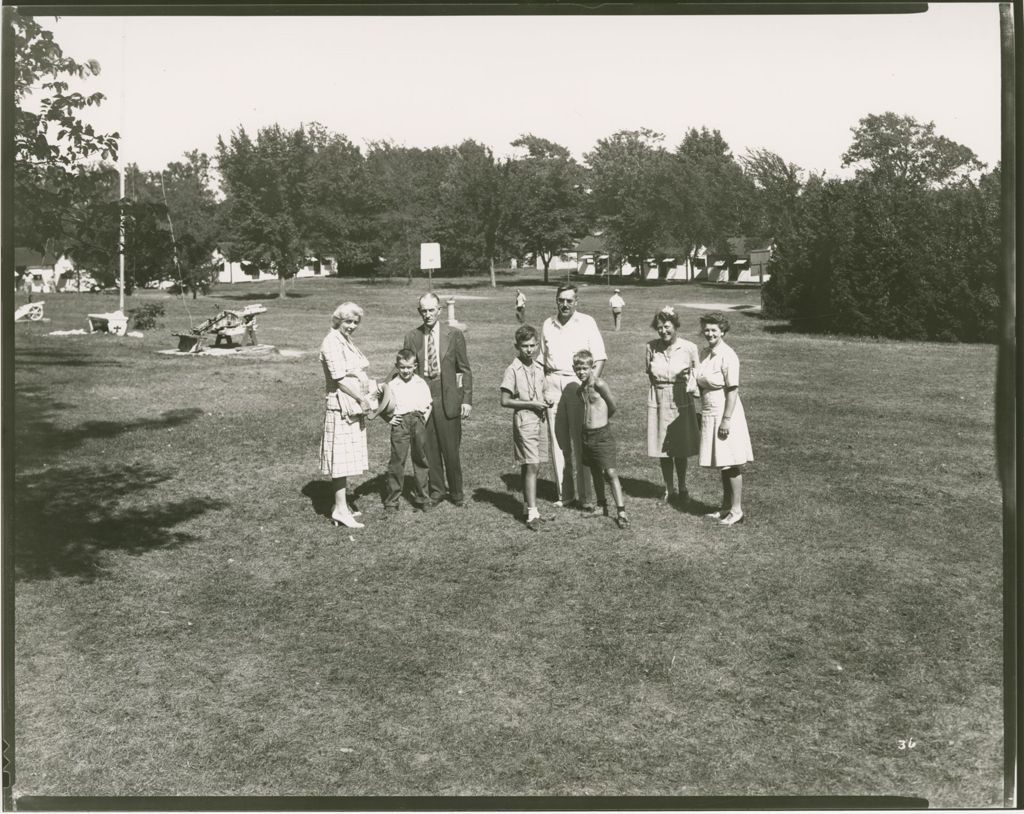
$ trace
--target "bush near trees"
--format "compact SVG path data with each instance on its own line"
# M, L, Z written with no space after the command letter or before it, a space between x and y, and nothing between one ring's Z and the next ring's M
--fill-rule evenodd
M849 181L811 177L798 198L794 215L776 237L779 251L763 295L768 315L790 318L799 329L862 335L945 341L995 341L998 309L999 211L999 170L975 178L982 166L968 148L934 134L934 125L921 125L911 118L890 113L863 118L843 159L857 171Z

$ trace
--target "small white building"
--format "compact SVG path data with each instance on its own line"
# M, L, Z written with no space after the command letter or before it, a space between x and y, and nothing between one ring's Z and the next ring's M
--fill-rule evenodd
M252 263L245 261L228 261L220 251L215 249L212 255L212 260L215 266L219 266L217 283L230 283L277 280L278 276L275 272L262 270ZM299 278L327 276L337 273L336 257L327 256L321 259L314 257L307 258L307 263L296 272L294 276Z

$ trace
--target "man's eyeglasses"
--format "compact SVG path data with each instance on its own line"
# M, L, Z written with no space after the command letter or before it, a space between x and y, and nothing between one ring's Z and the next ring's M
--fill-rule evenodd
M556 298L556 302L560 303L571 304L575 302L575 298Z

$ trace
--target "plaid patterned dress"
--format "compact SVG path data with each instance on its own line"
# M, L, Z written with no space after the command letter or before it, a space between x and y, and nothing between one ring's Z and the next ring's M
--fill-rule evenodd
M322 343L319 356L325 376L326 396L324 427L320 455L320 466L322 473L333 478L360 475L368 469L368 457L365 419L352 399L338 389L337 381L344 378L347 387L365 392L367 359L351 341L336 329L332 329Z

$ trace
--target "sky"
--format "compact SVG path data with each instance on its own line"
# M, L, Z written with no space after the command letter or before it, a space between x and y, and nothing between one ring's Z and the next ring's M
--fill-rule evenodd
M251 134L274 122L288 128L315 121L361 145L384 138L412 147L454 145L469 137L486 144L499 156L514 154L510 142L527 132L564 144L580 160L601 139L621 130L647 128L665 135L665 146L674 150L690 127L718 129L737 157L752 149L768 149L805 169L845 176L840 163L859 118L889 110L935 124L938 133L968 146L990 167L1000 159L1000 71L998 6L994 3L932 3L925 13L905 15L598 16L284 17L40 17L69 57L100 62L101 75L76 83L75 90L106 93L107 101L86 116L101 132L120 131L125 159L153 172L196 148L213 156L218 139L243 126Z

